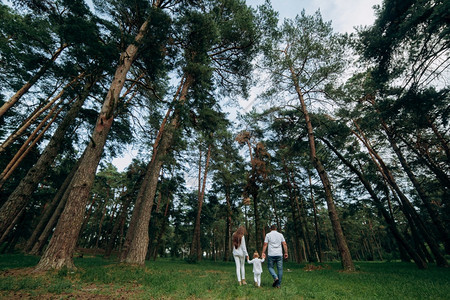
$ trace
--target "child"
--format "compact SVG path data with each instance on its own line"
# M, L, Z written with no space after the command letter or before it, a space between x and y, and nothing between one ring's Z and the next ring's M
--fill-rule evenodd
M253 264L253 270L254 276L255 286L260 287L261 282L262 264L264 262L264 258L260 259L257 251L255 251L253 255L253 259L249 261L247 257L247 260L249 264Z

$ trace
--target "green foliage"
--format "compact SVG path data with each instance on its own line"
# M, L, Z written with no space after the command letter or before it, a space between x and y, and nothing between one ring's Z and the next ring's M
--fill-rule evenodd
M394 78L400 73L409 69L409 64L413 64L413 70L417 67L416 72L423 68L427 68L432 65L416 64L418 59L433 60L435 56L448 49L448 43L450 27L447 20L450 4L446 1L432 1L428 0L414 1L399 1L389 0L384 2L382 7L377 9L377 18L374 25L359 33L361 42L360 47L365 58L374 59L377 64L376 75L377 80L380 84ZM447 67L443 66L433 66L439 69Z
M0 46L1 61L0 68L0 75L1 91L3 92L9 88L15 90L22 86L24 82L28 81L33 73L46 62L48 58L44 53L51 53L56 49L53 49L54 41L52 38L49 21L42 17L31 14L22 15L13 10L8 5L0 4L0 33L1 31Z
M303 95L316 95L324 92L326 86L336 80L341 73L345 64L344 48L346 41L345 36L333 33L331 23L323 21L322 17L319 11L312 15L306 15L304 10L293 19L285 19L281 27L273 28L271 32L276 32L276 40L269 34L264 37L263 51L264 53L264 65L269 68L269 73L273 80L273 87L277 90L275 95L272 91L270 95L278 97L285 91L295 92L293 84L300 84ZM291 72L295 73L296 79Z

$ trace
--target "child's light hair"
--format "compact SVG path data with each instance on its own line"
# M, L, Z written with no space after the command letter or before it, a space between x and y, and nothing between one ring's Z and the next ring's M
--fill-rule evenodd
M253 258L259 258L259 254L256 250L253 255Z

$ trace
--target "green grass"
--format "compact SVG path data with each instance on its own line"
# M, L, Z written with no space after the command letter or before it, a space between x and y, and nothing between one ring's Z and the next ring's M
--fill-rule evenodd
M257 288L252 285L253 277L251 264L246 266L248 286L238 286L235 276L234 262L217 262L205 261L195 264L189 264L182 260L161 259L147 262L145 267L134 267L119 264L113 260L106 260L100 257L75 258L76 271L65 269L44 274L29 273L37 263L40 257L13 255L0 255L0 299L28 298L63 299L173 299L450 299L450 269L443 269L430 266L428 270L418 270L414 264L394 262L356 262L358 271L353 273L341 272L339 263L322 264L322 268L311 271L305 271L305 264L285 263L282 289L275 289L271 287L272 280L265 264L262 276L262 288Z

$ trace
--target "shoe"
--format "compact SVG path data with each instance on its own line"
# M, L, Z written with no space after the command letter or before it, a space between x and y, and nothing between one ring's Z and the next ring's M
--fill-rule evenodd
M242 285L247 285L246 281L244 280L242 280Z
M276 288L281 288L281 286L276 286Z
M254 285L257 287L258 286L257 282L254 282Z
M241 280L240 282L239 280L239 286L243 285L242 284Z
M279 279L277 279L279 278L275 279L272 285L274 287L276 287L278 285Z

